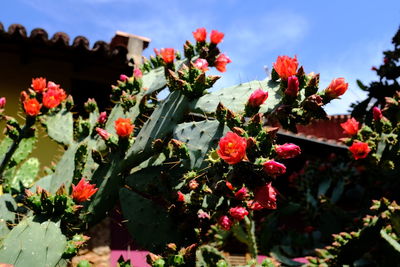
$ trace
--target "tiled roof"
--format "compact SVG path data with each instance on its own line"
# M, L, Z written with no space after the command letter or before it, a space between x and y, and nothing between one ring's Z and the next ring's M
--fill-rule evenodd
M0 21L0 43L21 42L25 42L34 45L41 45L55 48L56 49L88 53L100 58L109 59L116 59L122 63L127 63L126 56L128 52L128 49L125 43L121 42L115 44L113 43L108 43L104 41L96 41L91 48L90 43L86 37L82 36L76 36L71 43L69 35L63 32L56 32L51 38L44 29L38 28L33 29L29 35L28 34L26 28L20 24L11 24L6 31L3 24ZM136 36L134 37L143 40L143 49L147 47L150 40L144 37Z

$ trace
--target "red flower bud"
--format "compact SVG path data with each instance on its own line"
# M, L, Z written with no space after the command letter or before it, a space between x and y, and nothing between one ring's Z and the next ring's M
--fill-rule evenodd
M373 107L373 119L376 121L380 121L383 117L382 111L377 107Z
M336 98L342 95L347 91L348 87L348 83L346 83L344 78L337 78L333 80L332 80L330 84L326 90L325 91L326 94L332 98Z
M199 29L195 29L197 30L193 32L193 36L196 41L199 42L205 42L207 34L206 29L204 28L197 28Z
M110 134L104 129L98 127L95 129L98 135L104 140L108 140L110 138Z
M225 183L229 190L230 189L232 192L233 190L234 189L232 184L228 181L225 182L227 183Z
M101 124L102 124L106 123L107 119L107 113L105 112L101 112L98 118L98 122Z
M133 72L133 76L136 78L142 78L143 74L141 70L139 68L135 68Z
M216 59L214 63L215 66L217 70L221 72L225 72L226 70L226 66L227 64L232 62L229 57L228 57L224 54L219 54L219 55Z
M134 126L129 118L123 119L125 118L118 118L115 122L115 130L118 136L121 137L126 138L124 137L129 137L133 131L134 127Z
M39 78L32 78L32 82L31 86L36 92L41 93L46 90L46 79L41 77Z
M177 193L177 201L180 202L184 202L185 201L185 197L183 193L179 191Z
M228 231L232 227L233 223L233 222L228 216L224 215L219 218L218 222L222 229Z
M340 124L343 129L344 129L344 133L345 133L352 136L356 134L358 134L357 133L359 129L359 122L353 118L349 118L346 122Z
M269 209L276 209L276 196L277 194L275 190L272 186L271 183L269 183L265 185L256 189L255 192L255 201L259 203L262 207Z
M175 57L175 52L174 48L163 48L160 53L162 58L166 64L172 63L174 61Z
M74 185L72 185L72 197L75 201L79 202L83 202L86 201L94 194L98 191L98 189L97 187L96 189L94 184L90 184L89 182L85 181L85 178L82 178L76 186Z
M198 69L203 71L204 72L208 70L208 63L206 59L199 58L194 62L194 66Z
M246 187L243 187L235 193L235 198L240 199L238 200L242 200L248 196L248 191Z
M226 163L231 164L235 164L241 161L242 161L246 154L246 146L247 144L246 139L232 132L228 132L225 137L221 138L219 142L219 148L217 152L221 159L223 159Z
M220 32L219 32L216 30L212 30L211 33L210 37L211 43L216 44L220 43L222 40L224 36L224 33Z
M5 107L6 103L6 98L5 97L1 97L0 100L0 109L3 109Z
M261 210L265 208L262 206L261 205L259 202L255 201L248 201L247 203L247 207L252 210Z
M230 208L229 213L233 218L239 221L245 219L243 218L249 214L246 208L242 207L239 206L239 207Z
M299 89L299 82L297 76L291 76L289 77L288 78L288 86L286 90L285 89L285 94L290 96L292 97L296 97L298 95Z
M298 66L298 62L296 56L292 58L291 58L287 56L278 56L277 60L273 65L274 70L278 73L279 77L283 80L287 80L290 76L296 75Z
M264 103L267 99L268 97L268 92L265 92L259 88L251 94L248 100L248 105L252 107L258 107Z
M32 116L36 116L40 113L41 105L36 98L32 98L34 99L28 99L23 102L23 104L26 115Z
M126 82L129 78L127 75L123 74L121 74L119 78L120 81Z
M293 158L297 156L301 153L301 151L300 147L294 144L288 143L281 145L277 145L275 148L275 150L277 154L280 158L285 159Z
M267 174L271 176L275 176L285 174L286 170L286 166L281 163L277 162L273 160L269 160L271 161L266 161L263 165L263 169Z
M349 147L350 153L351 151L355 160L366 158L371 150L368 145L367 143L361 142L355 142Z

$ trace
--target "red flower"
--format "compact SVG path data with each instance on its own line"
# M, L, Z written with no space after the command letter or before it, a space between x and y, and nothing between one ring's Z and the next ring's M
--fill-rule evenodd
M267 99L268 97L268 92L265 92L259 88L251 94L248 100L248 105L252 107L258 107L264 103Z
M32 99L28 99L23 102L25 113L30 116L37 116L40 112L41 105L38 101L38 100L34 98Z
M84 179L86 178L82 178L76 186L73 183L72 188L72 197L75 201L79 202L83 202L87 201L90 197L98 191L98 190L99 189L94 187L97 185L91 184Z
M46 79L41 77L39 78L32 78L32 82L31 86L36 92L41 93L46 90Z
M356 160L366 158L371 150L368 145L367 143L361 142L354 142L349 148L350 152L352 152L353 156L355 159Z
M235 193L235 198L240 199L238 200L242 200L248 196L248 191L246 187L243 187Z
M198 69L203 71L204 72L208 70L208 63L206 59L199 58L194 62L194 66Z
M195 29L197 30L193 32L193 36L196 41L199 42L205 42L207 34L206 29L204 28L197 28L199 29Z
M212 30L211 33L210 37L211 43L216 44L220 43L222 40L224 36L224 33L220 32L216 30Z
M95 129L98 135L104 140L108 140L110 138L110 134L104 129L98 127Z
M175 57L175 52L174 48L162 48L160 52L162 58L166 64L172 63L174 61Z
M218 221L219 224L223 230L230 230L231 226L232 228L233 222L228 216L224 215L225 216L221 216Z
M380 121L383 117L382 111L377 107L373 107L373 119L376 121Z
M255 201L259 203L262 207L269 209L276 209L277 205L276 204L276 196L277 194L275 190L272 186L271 183L269 183L265 185L256 189L255 192Z
M290 96L292 97L296 97L298 95L299 89L299 82L297 76L293 76L295 75L288 77L288 86L286 90L285 89L285 94Z
M357 134L359 127L359 123L356 119L352 118L350 118L345 122L340 124L343 129L344 129L344 133L345 133L352 136L353 135Z
M285 159L293 158L297 156L301 153L301 151L300 147L294 144L288 143L281 145L277 145L275 148L276 153L277 153L280 158Z
M271 176L281 175L285 173L286 171L286 166L281 163L277 162L273 160L269 160L271 161L268 161L263 164L263 168L266 173Z
M225 137L221 138L219 142L219 148L217 152L221 159L223 159L226 163L231 164L235 164L241 161L245 157L246 153L246 139L232 132L228 132Z
M1 97L0 100L0 109L3 109L5 107L6 103L6 98L5 97Z
M246 208L242 207L239 206L239 207L230 208L229 213L234 219L239 220L239 221L245 219L243 218L249 214Z
M325 91L326 94L332 98L336 98L342 95L347 91L348 87L348 83L346 83L344 78L337 78L333 80L332 80L330 84L326 90Z
M65 91L57 86L58 87L51 87L51 90L50 88L45 92L43 94L43 104L45 107L50 109L53 108L57 107L60 103L66 99L66 95Z
M134 126L129 118L118 118L115 122L115 130L116 132L119 137L129 137L133 131L134 127Z
M185 197L183 193L179 191L177 193L178 196L177 199L178 202L184 202L185 201Z
M232 184L228 181L225 182L227 183L225 183L228 189L230 189L232 192L233 190L234 189Z
M274 70L276 71L281 79L286 80L291 76L296 75L298 66L298 62L296 56L293 58L291 58L287 56L278 56L277 60L273 65Z
M214 63L215 66L217 70L221 72L225 72L226 70L226 66L227 64L232 62L229 57L228 57L224 54L219 54L219 55L216 59Z

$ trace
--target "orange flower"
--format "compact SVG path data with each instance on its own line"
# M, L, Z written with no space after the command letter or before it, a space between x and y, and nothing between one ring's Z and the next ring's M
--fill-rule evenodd
M175 52L174 48L162 48L160 52L161 56L166 64L172 63L174 61L175 57Z
M204 28L198 28L194 33L193 31L193 36L196 41L199 42L205 42L207 34L206 29Z
M274 70L276 71L282 80L286 80L291 76L296 75L298 66L298 62L296 56L292 58L291 58L287 56L278 56L277 60L276 61L273 65Z
M134 127L134 126L129 118L123 119L125 118L120 118L115 121L115 128L116 132L119 137L129 137L133 131Z
M50 108L49 109L57 107L60 103L66 99L66 94L64 90L60 88L56 87L55 88L49 89L44 93L43 94L43 104L46 108Z
M223 159L226 163L231 164L235 164L241 161L246 155L246 147L247 143L245 138L241 137L235 133L231 132L228 132L225 137L221 138L219 142L219 148L217 152L221 159Z
M333 80L332 80L330 84L326 90L325 91L326 94L332 98L336 98L342 95L347 91L348 87L348 83L346 83L344 78L337 78Z
M345 122L340 124L343 129L344 129L344 133L351 135L351 136L357 134L359 127L359 123L356 119L352 118L350 118Z
M356 160L366 158L371 150L368 145L367 143L361 142L354 142L349 148L350 152L352 152L353 156L355 159Z
M30 116L37 116L40 112L41 105L36 98L32 98L34 99L28 99L23 102L25 113Z
M216 44L220 43L222 40L224 36L224 33L220 32L216 30L212 30L210 37L211 43Z
M221 72L225 72L226 70L226 65L231 62L230 58L228 57L224 54L220 54L216 59L214 63L215 66L217 70Z
M32 82L31 86L36 92L41 93L46 90L46 79L41 77L39 78L32 78Z
M95 184L91 184L88 182L87 182L83 177L75 187L74 183L72 186L73 188L72 193L72 197L75 201L79 202L83 202L87 201L90 197L98 191L98 188L95 188L96 185Z

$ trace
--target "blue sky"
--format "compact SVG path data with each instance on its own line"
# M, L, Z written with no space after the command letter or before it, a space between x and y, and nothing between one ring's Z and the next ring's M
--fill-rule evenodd
M233 60L226 72L216 86L218 88L265 77L264 65L270 67L278 55L296 55L307 72L315 71L321 74L321 87L325 88L334 77L344 77L350 82L350 88L341 101L335 101L327 107L328 114L345 114L350 103L365 98L363 92L358 89L355 83L357 78L367 83L377 78L370 66L382 64L382 51L392 47L390 41L400 24L400 1L396 0L367 1L363 0L343 0L275 1L269 0L257 1L221 0L183 1L171 0L167 1L107 0L1 0L0 20L6 28L13 23L21 23L30 31L36 27L45 28L50 35L58 31L63 31L69 34L72 40L76 35L85 35L93 45L96 40L110 41L115 32L119 30L151 38L152 42L145 54L149 55L154 48L167 47L181 48L186 39L192 40L192 31L199 27L210 29L216 29L225 33L225 38L220 48Z

